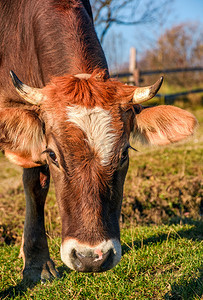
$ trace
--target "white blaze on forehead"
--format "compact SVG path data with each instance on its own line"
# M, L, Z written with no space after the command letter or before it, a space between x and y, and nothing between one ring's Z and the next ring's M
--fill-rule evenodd
M91 109L80 106L71 106L67 107L67 111L68 121L73 123L79 127L87 136L88 141L90 145L98 154L101 160L101 164L104 165L108 164L112 154L114 143L115 145L116 134L111 125L111 117L110 112L99 107L95 107Z

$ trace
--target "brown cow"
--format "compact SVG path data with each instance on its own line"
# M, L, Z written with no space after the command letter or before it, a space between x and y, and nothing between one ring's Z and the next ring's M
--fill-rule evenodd
M49 185L49 168L53 179L62 222L62 234L61 257L65 264L74 270L86 272L101 272L112 268L120 261L121 255L119 220L123 191L123 186L129 163L128 150L130 148L129 139L131 133L145 143L163 145L181 140L193 133L196 121L193 115L181 109L169 106L159 106L145 109L139 104L154 96L162 83L162 78L151 87L139 88L125 85L109 78L105 58L94 31L89 1L74 0L70 1L48 0L13 1L0 1L0 8L3 12L0 35L0 41L3 51L1 55L0 72L0 146L10 160L24 168L23 180L26 198L26 215L23 240L21 251L24 261L24 277L34 281L47 279L58 274L49 255L44 225L44 205ZM9 67L13 68L30 86L23 84L12 71L11 75L14 85L18 93L13 89L7 75Z

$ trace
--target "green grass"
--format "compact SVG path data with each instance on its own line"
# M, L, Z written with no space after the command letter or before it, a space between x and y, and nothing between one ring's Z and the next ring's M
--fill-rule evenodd
M123 256L120 264L112 270L105 273L97 274L84 274L71 271L60 262L59 251L60 239L51 239L50 242L51 255L54 259L58 267L61 277L60 279L49 282L43 285L39 283L35 286L31 288L22 285L21 282L20 270L22 266L22 262L18 258L19 246L2 246L0 260L1 264L0 273L0 287L3 291L0 294L0 298L5 299L200 299L203 294L203 267L202 263L203 251L203 222L191 222L190 224L180 225L142 226L123 229L121 238L123 251Z

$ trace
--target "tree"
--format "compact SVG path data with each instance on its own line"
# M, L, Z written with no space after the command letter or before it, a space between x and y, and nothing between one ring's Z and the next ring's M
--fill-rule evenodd
M171 7L172 1L164 0L102 0L90 0L92 6L95 26L96 26L101 42L103 42L105 36L113 24L120 25L132 26L133 25L155 23L159 23L162 19L160 16L164 17L168 11L167 8Z
M201 24L183 23L175 26L170 29L166 30L164 34L160 36L157 43L155 48L147 51L140 62L139 67L142 69L171 69L192 67L199 66L203 66L203 32ZM170 84L190 87L188 86L199 85L202 81L202 73L197 72L189 73L174 73L170 75L167 75L167 80Z

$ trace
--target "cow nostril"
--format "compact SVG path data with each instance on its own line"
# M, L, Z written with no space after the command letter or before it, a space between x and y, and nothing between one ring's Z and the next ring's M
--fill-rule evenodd
M80 254L75 250L72 251L72 256L74 263L74 264L78 271L79 270L82 268L82 263L80 259L80 257L83 255Z
M101 270L104 271L109 269L109 265L110 267L113 263L113 258L114 254L112 249L108 251L106 255L105 260L102 264L101 266Z
M78 257L79 261L81 258L81 260L85 258L85 255L79 252L75 251L75 255L77 259Z

